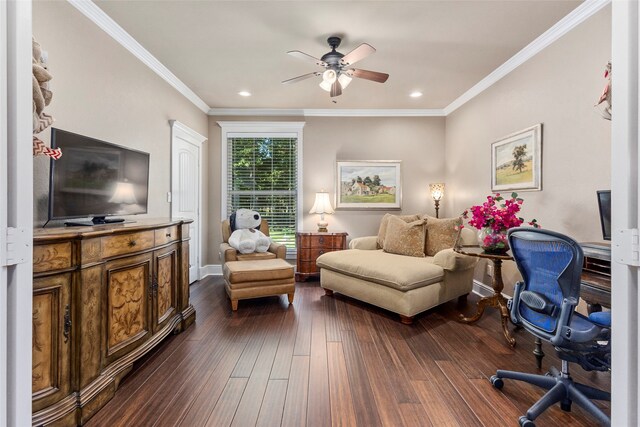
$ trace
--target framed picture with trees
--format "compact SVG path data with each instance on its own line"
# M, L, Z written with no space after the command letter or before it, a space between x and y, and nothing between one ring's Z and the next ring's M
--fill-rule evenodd
M538 191L542 189L542 123L533 126L499 139L491 145L491 165L492 169L491 188L493 192L516 190L521 191L525 190Z
M401 183L401 161L396 160L382 161L337 161L336 186L336 209L382 209L386 210L401 209L402 192Z

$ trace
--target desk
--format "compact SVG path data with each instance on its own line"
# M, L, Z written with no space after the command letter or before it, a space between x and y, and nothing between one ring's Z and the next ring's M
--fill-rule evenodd
M580 243L584 253L583 269L581 279L581 297L587 304L588 312L601 311L602 306L609 308L611 307L611 248L608 242L587 243Z
M470 324L479 320L482 316L487 306L498 308L501 316L503 332L505 338L511 347L515 346L516 342L515 338L511 336L508 326L510 320L509 313L507 306L507 299L501 294L504 286L501 270L502 261L514 259L508 254L501 255L487 254L478 246L474 245L468 246L464 245L454 247L455 252L465 255L488 259L493 263L494 271L492 279L492 286L494 294L488 297L483 297L478 303L478 308L476 314L470 317L466 317L461 314L459 320L464 323Z

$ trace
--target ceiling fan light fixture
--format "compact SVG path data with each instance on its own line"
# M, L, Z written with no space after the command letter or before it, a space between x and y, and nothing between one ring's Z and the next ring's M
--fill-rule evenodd
M338 77L336 71L332 69L327 69L323 74L323 82L325 82L329 84L333 84L336 80Z
M347 75L343 73L341 73L338 79L342 87L342 89L344 89L349 85L352 80L352 78Z
M332 84L324 80L320 82L319 86L324 90L328 92L330 92Z

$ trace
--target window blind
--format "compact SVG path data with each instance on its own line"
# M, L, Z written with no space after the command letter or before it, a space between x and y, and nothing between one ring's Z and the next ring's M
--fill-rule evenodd
M270 236L274 242L286 244L288 254L295 253L295 235L296 229L298 184L297 179L297 137L229 137L227 143L227 216L237 209L244 208L258 211L269 224Z

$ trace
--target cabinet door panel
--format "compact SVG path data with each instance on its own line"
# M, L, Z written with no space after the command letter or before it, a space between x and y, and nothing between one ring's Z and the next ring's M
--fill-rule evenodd
M156 252L155 270L156 274L154 316L154 333L162 328L166 322L176 313L177 299L177 267L178 249L175 244L165 250Z
M32 394L34 410L44 407L70 394L70 369L71 329L70 297L71 273L58 275L34 280L32 323Z
M151 253L137 256L107 263L105 267L106 282L106 353L108 363L144 342L150 334L149 319L151 294L149 289L151 272Z

